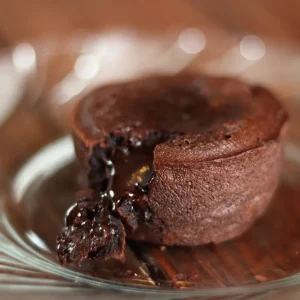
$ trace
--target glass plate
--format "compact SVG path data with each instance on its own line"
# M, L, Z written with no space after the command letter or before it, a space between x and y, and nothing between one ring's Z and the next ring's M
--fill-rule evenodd
M299 203L300 188L299 109L297 83L291 79L293 75L287 72L297 54L292 51L269 47L265 58L254 62L240 55L240 44L226 45L224 53L216 58L202 59L188 57L168 69L170 57L178 57L178 47L169 47L164 46L156 48L156 55L163 59L157 65L161 67L165 62L163 70L169 73L176 73L184 68L199 69L212 73L237 75L251 81L257 79L268 85L282 97L291 115L290 134L285 146L285 155L279 187L269 210L248 232L239 238L217 246L187 247L164 247L130 242L127 247L125 265L115 261L99 262L89 261L78 267L63 268L59 266L55 251L55 240L62 227L65 212L74 200L74 194L82 183L83 179L74 160L74 151L70 136L61 137L68 129L65 121L68 117L70 99L97 85L107 83L101 76L92 79L80 78L72 71L55 84L39 90L42 96L32 101L23 100L26 105L18 108L0 130L3 144L0 150L1 195L0 226L0 290L2 295L13 290L18 291L31 299L33 291L39 300L42 295L53 295L64 298L70 296L114 298L179 299L252 299L281 297L287 290L297 293L297 287L300 283L300 241L298 237L300 232L300 209ZM289 74L285 83L272 74L279 56L287 62L280 70ZM138 68L123 73L117 78L110 77L110 81L127 79L139 76L150 71ZM144 58L152 67L151 72L156 69L152 64L153 56L151 51L152 60ZM293 70L297 71L299 59L294 61ZM239 65L234 68L228 62L233 60ZM69 56L83 57L80 51ZM154 45L151 41L141 49Z
M45 147L24 164L13 179L8 193L1 209L1 220L4 234L0 235L2 257L1 261L10 275L6 277L7 282L14 283L17 278L19 283L50 288L55 287L60 288L85 286L146 294L159 293L160 297L172 298L196 295L227 296L252 294L256 295L289 285L297 285L300 281L300 241L298 237L300 229L299 221L300 213L299 200L300 158L298 146L288 142L285 149L285 159L282 174L282 179L274 200L266 215L261 219L242 237L220 245L189 248L184 247L159 247L136 243L130 243L126 250L126 263L122 264L114 261L102 262L89 261L80 267L62 268L58 264L55 251L55 240L63 225L64 213L74 200L74 193L79 189L81 180L78 168L74 161L74 152L71 137L64 137Z

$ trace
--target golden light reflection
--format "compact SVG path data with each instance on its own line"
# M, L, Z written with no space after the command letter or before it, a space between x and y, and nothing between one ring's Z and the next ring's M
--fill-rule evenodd
M149 171L150 169L150 167L148 166L143 166L131 175L131 179L128 182L128 186L131 186L138 182L139 183L141 183L143 180L145 173Z

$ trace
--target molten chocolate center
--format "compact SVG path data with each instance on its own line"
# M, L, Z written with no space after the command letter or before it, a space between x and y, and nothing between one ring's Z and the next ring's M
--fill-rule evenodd
M153 153L154 149L157 144L173 138L179 134L170 134L164 131L159 132L155 131L150 131L142 133L128 127L124 129L120 129L118 134L108 134L103 144L96 144L93 148L89 161L90 171L88 175L90 187L100 193L101 197L111 201L109 209L111 212L121 217L124 225L134 230L137 228L139 221L149 221L151 214L147 205L147 197L154 174L153 169Z
M65 228L63 232L57 239L57 250L62 265L72 262L78 264L86 258L113 257L124 260L125 229L133 231L142 223L151 222L151 212L147 204L148 194L151 188L151 182L154 177L153 166L153 152L156 145L169 139L173 139L177 134L169 134L165 132L148 131L141 134L137 131L126 128L117 134L108 134L101 143L94 145L89 161L90 170L88 176L90 188L79 195L76 204L69 209L66 215Z

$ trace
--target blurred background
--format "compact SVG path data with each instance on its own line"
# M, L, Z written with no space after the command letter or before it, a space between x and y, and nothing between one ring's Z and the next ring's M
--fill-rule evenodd
M168 30L172 27L199 26L203 24L213 24L221 27L228 32L240 34L249 33L259 34L265 37L270 37L280 43L287 40L298 43L300 38L299 10L300 4L298 0L225 0L166 0L162 1L116 0L107 1L99 0L66 0L62 1L56 0L26 0L22 1L16 0L1 1L0 23L1 45L7 45L26 40L31 41L48 36L54 37L69 38L74 31L80 29L91 31L102 31L116 27L131 26L142 31L160 33L164 30Z

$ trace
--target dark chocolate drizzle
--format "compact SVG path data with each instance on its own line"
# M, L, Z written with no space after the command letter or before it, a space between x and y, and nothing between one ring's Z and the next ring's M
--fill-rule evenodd
M147 204L148 195L154 178L153 165L153 152L155 145L180 135L180 133L170 133L163 131L153 131L141 132L135 127L118 128L105 136L101 143L94 144L89 159L89 171L88 175L89 189L77 193L77 202L67 211L64 230L57 239L57 252L61 265L72 263L79 265L86 259L106 259L113 258L124 260L125 230L135 231L141 223L151 222L151 211Z

